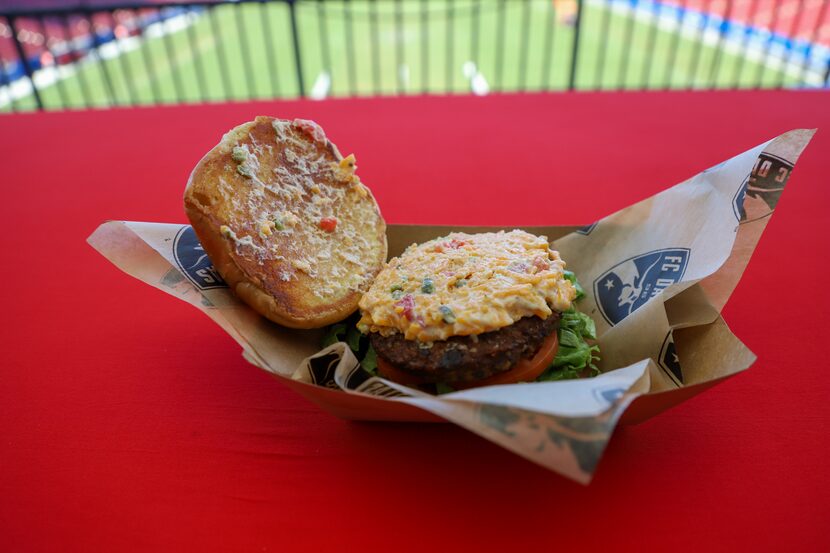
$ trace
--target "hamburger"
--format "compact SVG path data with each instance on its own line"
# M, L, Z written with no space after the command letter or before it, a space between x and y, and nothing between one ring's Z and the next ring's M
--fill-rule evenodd
M402 384L440 391L480 386L589 376L598 372L594 363L598 349L588 341L596 338L593 320L575 309L575 302L582 296L582 290L556 251L551 249L546 238L518 230L476 234L456 233L407 248L405 252L387 263L359 302L360 316L355 327L369 338L372 352L365 352L364 365L376 362L378 375Z
M545 238L519 231L473 234L458 233L410 247L400 256L384 263L387 253L386 226L372 193L357 176L354 155L343 157L318 124L308 120L261 117L230 130L193 170L184 193L185 211L208 257L237 296L268 319L284 326L306 329L330 326L323 345L344 339L360 359L364 369L400 383L436 392L475 386L585 376L596 372L593 322L572 307L582 292L575 278ZM340 323L360 307L359 315Z

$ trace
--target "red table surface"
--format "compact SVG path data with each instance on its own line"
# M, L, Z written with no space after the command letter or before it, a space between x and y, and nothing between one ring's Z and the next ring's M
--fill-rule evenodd
M830 193L826 163L830 149L830 92L718 93L628 93L273 102L4 116L0 122L4 270L0 418L0 546L3 551L130 551L134 550L323 551L561 548L624 550L659 545L669 550L826 550L830 543L830 480L827 469L830 374L827 369ZM794 127L822 127L796 169L749 267L725 311L726 321L760 359L749 371L641 425L617 430L589 488L564 479L452 425L357 423L334 419L242 359L239 346L197 310L121 273L84 241L106 219L185 222L180 197L190 169L227 129L258 114L316 119L345 153L356 152L362 180L373 189L389 223L583 224L615 211Z

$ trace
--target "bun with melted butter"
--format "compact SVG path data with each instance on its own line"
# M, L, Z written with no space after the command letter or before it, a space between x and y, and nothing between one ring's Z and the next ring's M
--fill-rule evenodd
M184 197L185 211L206 252L223 278L241 299L270 320L291 328L317 328L342 320L355 310L361 297L382 267L387 255L385 224L375 199L357 176L354 156L343 157L317 124L306 120L284 120L261 116L231 130L195 167L186 186Z

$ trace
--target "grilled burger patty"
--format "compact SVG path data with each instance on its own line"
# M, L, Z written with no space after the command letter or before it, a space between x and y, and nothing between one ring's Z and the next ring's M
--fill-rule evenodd
M510 369L522 358L531 358L536 354L544 340L558 329L560 314L554 311L546 320L535 316L525 317L506 327L474 336L454 336L442 341L435 341L428 349L415 340L407 340L399 332L386 337L374 332L370 334L371 343L378 355L397 368L414 375L428 382L466 382L480 380Z

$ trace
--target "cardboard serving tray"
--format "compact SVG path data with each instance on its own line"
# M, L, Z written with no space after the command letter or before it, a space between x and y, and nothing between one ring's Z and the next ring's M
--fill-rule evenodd
M188 225L108 221L99 227L87 241L123 271L201 309L242 346L244 357L329 413L346 419L418 422L453 422L536 463L583 483L589 482L616 424L636 424L686 400L749 367L756 358L729 329L720 314L745 269L796 162L815 131L796 129L755 147L670 188L584 227L556 226L510 228L402 225L388 225L389 256L397 255L410 245L456 232L488 232L518 228L547 237L583 285L586 295L577 306L596 322L602 374L588 379L489 386L434 396L368 374L343 342L321 349L322 330L306 331L286 329L265 319L235 297L212 266Z

